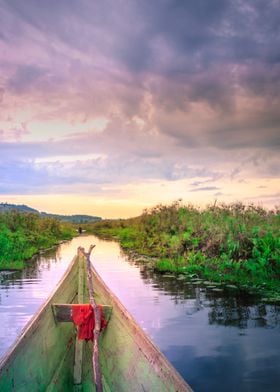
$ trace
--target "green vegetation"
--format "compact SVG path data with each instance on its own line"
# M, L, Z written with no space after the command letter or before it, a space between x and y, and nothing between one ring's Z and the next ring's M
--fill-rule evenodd
M102 221L91 226L94 233L103 237L118 239L124 249L133 251L143 255L152 256L158 258L152 263L155 269L161 272L169 272L182 273L192 276L196 276L220 283L237 284L241 287L256 290L265 289L265 295L280 295L279 279L280 275L280 210L268 211L253 205L246 206L241 203L237 203L229 205L217 205L201 210L191 205L184 206L178 201L169 206L159 205L145 212L139 217L126 220Z
M75 232L71 225L64 223L52 218L41 218L37 213L32 213L20 212L16 210L11 210L11 211L0 213L0 269L20 269L24 267L24 260L30 259L32 256L40 250L51 247L63 240L72 238L75 234Z

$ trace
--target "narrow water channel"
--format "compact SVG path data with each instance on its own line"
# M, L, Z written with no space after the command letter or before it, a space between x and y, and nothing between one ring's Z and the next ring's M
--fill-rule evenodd
M196 391L279 391L280 379L280 307L259 303L252 298L247 298L206 288L194 282L189 282L172 277L159 275L141 265L137 265L123 255L117 243L98 240L95 236L74 238L71 242L63 244L56 250L47 252L31 262L28 268L22 272L8 273L0 272L0 356L4 354L28 321L54 288L80 245L86 248L93 242L97 245L92 256L92 262L106 283L119 298L146 332L192 387Z

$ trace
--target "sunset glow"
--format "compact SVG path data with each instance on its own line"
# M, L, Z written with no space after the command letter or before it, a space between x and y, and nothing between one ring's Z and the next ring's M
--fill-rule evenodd
M29 205L42 211L67 214L82 213L110 217L126 217L140 214L143 209L158 203L169 203L177 199L203 206L216 200L228 202L239 200L248 203L252 202L271 208L280 203L279 159L280 125L280 33L280 7L278 1L164 1L70 1L0 0L0 201Z

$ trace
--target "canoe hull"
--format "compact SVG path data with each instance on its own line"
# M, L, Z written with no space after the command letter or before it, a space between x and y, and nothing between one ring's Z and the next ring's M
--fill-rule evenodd
M73 323L56 323L53 313L51 303L76 303L78 296L78 266L82 256L77 256L72 262L54 293L32 319L14 345L0 363L0 391L63 391L80 390L86 392L96 391L92 381L92 342L83 343L82 376L82 384L74 386L73 372L74 366L76 332ZM114 308L107 328L102 332L100 340L100 362L102 373L104 391L141 392L146 391L175 392L192 390L157 348L144 333L124 307L108 288L93 267L93 281L97 303L110 305ZM84 279L84 292L87 293L86 283ZM87 294L85 294L84 299L88 303Z
M77 295L77 272L78 266L75 258L67 270L63 278L58 284L56 289L48 300L39 310L27 325L12 347L0 362L0 391L41 391L52 390L52 384L54 384L54 390L71 390L73 383L73 370L75 339L75 330L71 323L65 323L57 324L53 316L51 304L54 302L63 302L68 303L75 302ZM59 382L55 379L59 368L63 369L59 375Z
M190 391L190 388L175 370L155 345L151 341L117 298L110 290L95 270L93 268L94 284L95 289L98 294L97 302L104 303L112 306L113 312L108 329L104 331L101 341L101 345L100 349L102 373L105 377L112 391L125 391L129 392L134 391L159 391L163 392L182 391ZM120 370L116 371L116 363L117 363Z

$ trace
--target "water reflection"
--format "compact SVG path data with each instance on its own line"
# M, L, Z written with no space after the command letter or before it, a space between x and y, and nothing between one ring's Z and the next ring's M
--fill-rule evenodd
M158 274L149 268L136 262L134 264L139 266L140 276L147 285L152 285L154 290L162 292L168 295L175 305L189 304L187 313L192 314L206 308L208 309L208 321L210 325L214 324L226 326L234 326L241 329L248 328L261 327L274 328L280 325L280 306L261 303L259 299L255 297L225 292L221 289L217 292L211 290L193 283L185 279L179 279L171 275ZM130 264L133 264L133 260L130 260Z
M215 291L197 283L166 275L155 274L150 268L143 266L138 266L141 277L148 288L152 288L153 295L149 298L147 289L144 299L140 290L138 297L138 308L134 305L131 311L172 363L192 386L195 391L278 391L280 382L280 350L279 346L280 336L280 307L261 303L255 298L251 296L244 296L219 289ZM145 301L146 314L143 318L144 310L140 304ZM130 300L126 300L126 306L130 307Z
M55 286L80 245L87 249L92 242L96 243L92 260L101 276L138 322L196 391L278 391L280 383L280 352L279 348L280 330L280 307L259 303L256 298L241 295L204 285L197 281L188 281L183 277L156 274L149 266L128 258L121 252L117 243L109 241L100 241L93 236L77 238L67 244L61 245L57 251L51 251L33 260L25 271L11 274L0 273L0 355L7 349L26 323Z
M0 272L0 317L1 321L0 328L0 357L4 353L13 342L36 311L55 287L77 249L78 245L75 240L70 244L62 244L58 250L52 249L30 260L24 271L9 272L5 271ZM69 257L69 252L71 248L71 257Z

